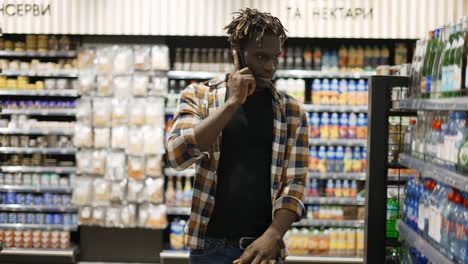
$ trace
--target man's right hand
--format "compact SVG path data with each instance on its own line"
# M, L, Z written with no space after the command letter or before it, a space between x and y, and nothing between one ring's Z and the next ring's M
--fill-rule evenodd
M234 70L230 75L228 81L229 93L229 97L227 101L229 103L231 103L237 106L241 105L245 102L247 97L251 95L255 91L256 83L253 74L248 67L241 69L239 63L239 58L236 50L233 50Z

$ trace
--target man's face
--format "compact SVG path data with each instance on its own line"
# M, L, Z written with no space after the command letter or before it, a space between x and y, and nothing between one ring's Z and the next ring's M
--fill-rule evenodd
M279 36L269 33L265 33L263 39L260 43L255 41L255 37L246 41L244 45L245 62L249 68L253 73L256 80L257 87L265 87L269 85L273 77L275 72L278 65L278 57L281 52L281 42Z

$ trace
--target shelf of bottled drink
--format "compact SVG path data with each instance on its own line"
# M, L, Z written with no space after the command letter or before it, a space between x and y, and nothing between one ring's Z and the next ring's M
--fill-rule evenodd
M468 111L468 97L453 97L455 98L432 99L406 99L398 101L393 101L393 109L412 110L428 110L451 111Z

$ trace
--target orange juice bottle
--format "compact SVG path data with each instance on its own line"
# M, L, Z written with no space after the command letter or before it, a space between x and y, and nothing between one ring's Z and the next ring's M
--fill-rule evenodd
M319 231L316 229L315 228L309 237L309 250L308 254L313 255L315 255L319 253Z
M357 100L356 89L357 89L356 84L354 80L350 80L347 85L348 93L347 102L348 100L348 105L353 106L354 106L357 104Z
M338 104L343 106L348 104L348 94L347 81L343 79L339 82L339 102Z
M347 229L346 246L346 256L351 257L355 256L356 246L356 234L355 230L351 229Z
M329 234L330 239L329 246L329 255L332 256L338 256L338 235L337 230L333 229L331 229L329 230L330 236Z

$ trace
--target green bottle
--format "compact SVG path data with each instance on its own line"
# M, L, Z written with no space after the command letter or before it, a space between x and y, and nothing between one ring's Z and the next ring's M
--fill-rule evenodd
M457 32L454 38L454 46L452 50L452 58L453 80L451 97L455 97L460 96L461 89L462 85L462 78L463 56L464 39L463 26L463 19L462 17L457 25Z
M453 83L453 64L454 56L453 52L455 44L456 34L457 25L453 22L450 27L450 35L449 40L448 49L446 49L446 55L444 59L445 73L445 84L443 87L443 91L442 96L445 97L451 97L452 93Z
M435 31L430 31L429 34L429 38L427 39L425 52L423 58L423 64L421 72L420 88L420 92L421 98L425 98L426 96L427 78L428 66L430 58L432 47L434 32Z
M435 30L435 35L436 39L435 46L435 55L434 60L432 66L431 84L430 91L430 97L433 98L438 98L439 93L440 89L440 64L444 45L445 29L446 28L442 27Z
M422 93L422 97L425 98L429 98L432 88L432 76L434 68L433 66L437 51L437 46L439 38L439 32L440 31L436 30L435 31L431 31L430 49L428 55L428 62L426 66L426 87L424 93Z

